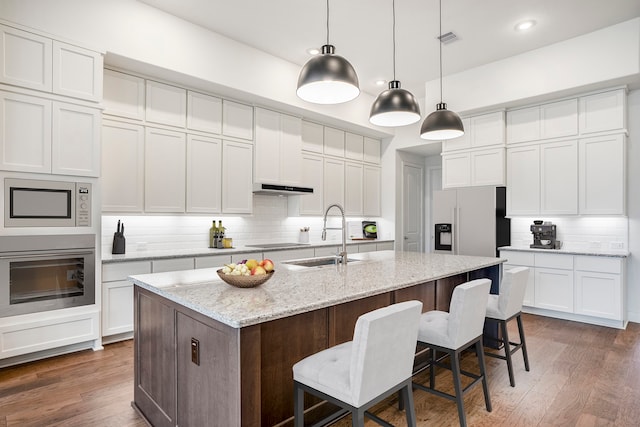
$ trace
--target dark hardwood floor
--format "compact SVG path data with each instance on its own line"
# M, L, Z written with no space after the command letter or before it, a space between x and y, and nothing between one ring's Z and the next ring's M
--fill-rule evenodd
M630 324L625 331L530 315L524 315L524 322L532 371L525 372L520 352L515 355L515 388L510 387L504 361L488 357L487 361L493 412L485 411L481 387L475 387L465 398L467 419L470 426L640 426L640 324ZM127 341L106 346L103 352L84 351L0 370L0 427L19 426L146 426L130 405L133 395L133 342ZM415 397L418 426L458 426L456 403L416 390ZM395 425L405 425L404 413L396 410L395 398L377 405L375 412ZM444 369L437 377L437 386L449 387L451 375ZM466 369L475 370L475 357L470 354L462 360ZM338 426L349 426L349 418L339 421ZM515 336L515 327L509 331Z

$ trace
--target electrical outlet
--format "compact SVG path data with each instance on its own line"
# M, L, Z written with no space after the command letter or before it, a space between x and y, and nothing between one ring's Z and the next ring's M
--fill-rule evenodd
M624 244L621 242L611 242L610 244L610 248L613 249L622 249L624 248Z
M589 244L589 248L592 249L600 249L601 246L601 242L599 241L590 241Z

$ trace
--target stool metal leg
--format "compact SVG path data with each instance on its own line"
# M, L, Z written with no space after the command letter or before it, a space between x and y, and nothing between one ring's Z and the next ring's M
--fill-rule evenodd
M521 317L521 313L519 313L516 318L519 332L521 347L522 345L523 359L524 357L525 370L528 371L530 370L527 350L522 320Z
M492 407L490 398L487 379L486 374L486 370L482 339L475 343L475 346L479 364L480 372L481 377L482 375L482 383L485 401L485 405L488 412L492 412Z
M459 355L457 351L452 351L450 354L450 360L453 378L456 400L458 411L459 418L461 427L466 427L466 418L464 409L463 390L461 382L461 375L460 368Z
M507 324L507 320L501 320L499 321L501 328L504 348L505 354L505 358L507 363L510 385L515 388L515 382L513 368L511 347L508 334Z
M416 427L416 419L414 402L413 397L413 390L411 381L409 381L407 385L401 390L401 394L403 397L403 401L406 402L405 408L407 425L409 427Z
M298 384L294 382L294 427L304 427L304 391Z

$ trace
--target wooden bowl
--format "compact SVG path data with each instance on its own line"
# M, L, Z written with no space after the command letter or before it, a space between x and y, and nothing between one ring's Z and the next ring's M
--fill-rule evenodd
M220 268L217 272L218 275L223 281L232 286L242 288L253 288L259 286L267 281L272 277L275 272L275 269L263 275L256 275L250 276L224 274Z

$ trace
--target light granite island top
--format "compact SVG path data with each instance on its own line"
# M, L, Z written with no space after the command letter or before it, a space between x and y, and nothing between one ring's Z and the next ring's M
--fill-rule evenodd
M500 264L504 259L495 258L407 252L381 251L365 253L350 254L348 258L356 260L344 266L305 267L276 263L274 277L259 287L247 289L236 288L223 282L218 276L215 268L135 275L129 278L134 284L234 328L239 328L294 315L398 289Z

